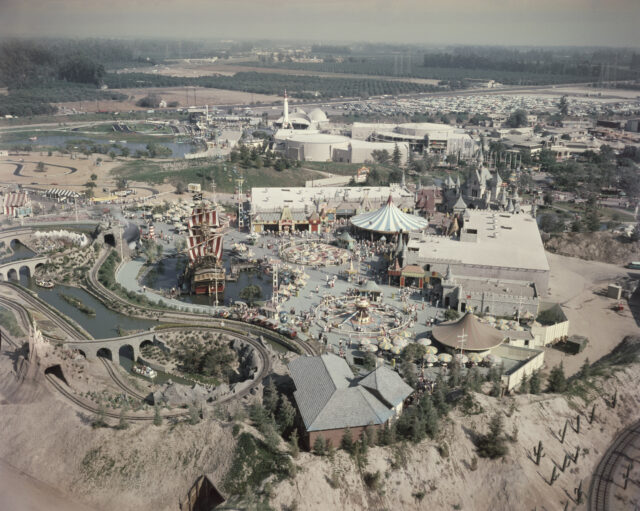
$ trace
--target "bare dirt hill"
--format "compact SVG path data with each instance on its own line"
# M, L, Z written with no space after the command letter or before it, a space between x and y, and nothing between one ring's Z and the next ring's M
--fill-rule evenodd
M589 260L623 265L636 260L640 259L640 242L627 242L622 240L620 236L609 232L597 232L595 233L565 233L558 235L553 235L545 244L545 248L549 251L557 254Z

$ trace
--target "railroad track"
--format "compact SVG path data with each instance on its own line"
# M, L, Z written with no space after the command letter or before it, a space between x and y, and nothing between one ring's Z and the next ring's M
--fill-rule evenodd
M252 390L259 385L264 378L271 372L271 363L268 351L257 341L238 335L233 336L252 345L257 351L262 360L262 371L254 377L254 383L238 392L214 401L215 404L224 404L233 400L240 399L251 393ZM96 414L99 412L99 407L88 403L67 390L57 377L51 374L46 374L47 381L65 398L76 406L86 411ZM107 370L114 381L124 392L144 401L145 397L125 386L114 372L115 370L108 361L101 359ZM141 422L154 420L154 416L144 416L125 414L124 418L129 421L134 421ZM160 414L162 417L167 419L185 417L189 412L187 411ZM117 419L121 417L120 413L108 412L104 411L105 417ZM199 328L219 330L214 327L197 327ZM167 330L183 330L182 326Z
M142 401L146 401L146 396L138 393L134 390L127 386L120 378L117 374L115 369L111 363L102 357L98 357L105 367L109 375L116 385L127 394L133 397Z
M99 407L88 403L74 395L73 393L67 390L57 377L51 374L46 374L45 376L50 384L64 397L76 406L93 414L98 414L100 411ZM129 421L138 422L146 422L154 420L154 416L141 416L128 414L124 414L124 418ZM188 415L189 411L182 411L180 412L171 412L160 415L165 419L178 418ZM104 415L109 418L118 419L121 417L120 413L109 412L105 410Z
M614 482L614 472L620 459L625 457L625 450L636 440L640 440L640 421L623 430L616 438L612 444L604 454L595 471L592 477L589 494L589 507L590 511L609 511L609 493L610 487Z
M237 327L255 335L260 335L285 345L289 344L297 347L303 355L318 355L317 350L307 342L300 339L289 339L271 330L237 320L214 318L205 315L186 312L180 312L164 309L156 309L133 304L125 300L117 294L103 286L97 279L97 272L109 253L107 250L98 257L95 264L88 274L88 290L102 300L106 306L111 303L120 303L137 311L139 317L148 319L148 314L160 315L165 322L188 324L198 324L207 323L219 326L221 321Z

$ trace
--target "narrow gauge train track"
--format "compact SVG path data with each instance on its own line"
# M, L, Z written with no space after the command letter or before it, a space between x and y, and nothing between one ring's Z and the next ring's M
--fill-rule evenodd
M211 318L205 315L182 311L173 311L169 309L157 309L133 304L125 300L116 293L108 289L99 282L96 273L110 252L106 251L99 256L93 268L89 271L87 280L89 291L94 294L104 302L107 307L109 303L119 303L137 311L140 318L146 318L145 314L161 315L163 321L172 323L193 324L209 323L215 325L219 325L221 321L236 326L249 333L260 335L285 345L289 344L297 347L303 355L318 355L317 350L307 342L300 339L289 339L274 331L255 325L232 319Z
M609 511L609 493L610 487L614 482L614 472L619 460L625 457L625 450L635 441L640 439L640 421L623 430L614 441L604 454L593 475L590 487L589 498L589 509L592 511Z
M261 383L265 376L271 372L271 364L268 351L257 341L239 336L235 336L252 345L257 351L262 360L262 370L254 379L254 384L247 387L238 392L225 397L214 402L216 404L224 404L233 400L241 399L251 393L252 390ZM88 403L72 393L52 374L46 374L47 381L64 397L74 405L86 411L96 414L99 412L99 408L92 404ZM154 416L142 416L138 415L124 414L125 420L141 422L154 420ZM161 413L162 417L167 419L174 418L179 418L188 415L188 411ZM124 391L142 400L146 399L141 395L123 385L119 385ZM103 360L105 366L116 383L120 381L118 377L113 375L114 368L110 366L109 362ZM121 417L120 413L105 412L106 417L119 419ZM200 328L215 329L214 327L198 327ZM181 330L181 327L176 327L175 330Z

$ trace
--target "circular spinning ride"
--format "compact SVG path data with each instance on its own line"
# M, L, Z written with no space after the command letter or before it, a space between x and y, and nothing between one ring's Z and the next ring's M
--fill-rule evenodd
M411 317L392 305L369 300L365 296L351 295L345 295L337 297L326 297L316 310L316 324L323 334L334 334L350 338L366 338L377 339L382 336L391 336L401 334L411 326Z

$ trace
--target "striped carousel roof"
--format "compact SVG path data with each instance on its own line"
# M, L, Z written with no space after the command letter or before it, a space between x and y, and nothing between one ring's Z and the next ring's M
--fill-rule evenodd
M383 233L392 233L416 231L425 228L428 224L427 220L418 216L404 213L397 207L393 203L390 195L386 205L376 211L355 216L351 218L351 223L359 228L371 231Z

